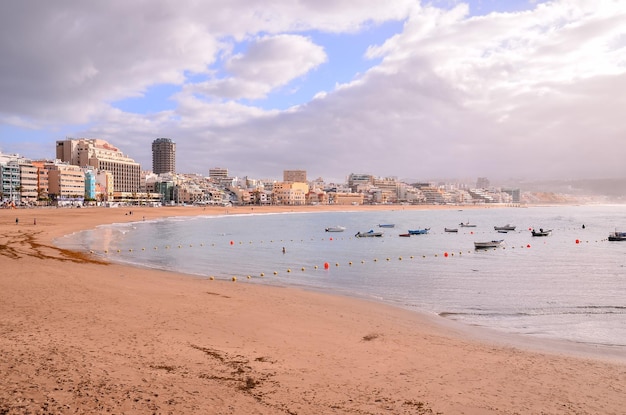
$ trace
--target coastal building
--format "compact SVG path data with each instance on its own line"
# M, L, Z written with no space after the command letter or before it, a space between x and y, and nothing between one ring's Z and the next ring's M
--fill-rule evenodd
M373 176L368 174L357 174L351 173L348 177L348 186L351 190L353 192L366 191L373 183Z
M60 162L49 162L44 166L48 172L48 189L49 195L58 206L74 204L80 204L84 201L85 189L85 176L83 171L80 167Z
M85 200L96 200L96 177L94 169L89 167L83 169L85 184L85 191L84 196Z
M113 175L115 191L120 192L131 193L140 191L141 177L141 166L131 158L125 155L117 148L104 140L98 139L68 139L56 141L56 155L57 159L75 166L84 167L90 166L96 169L110 171Z
M298 183L305 183L307 182L307 178L306 171L304 170L284 170L283 173L283 181L285 182Z
M170 138L158 138L152 142L152 169L155 174L171 173L175 173L176 169L175 167L176 155L176 145Z
M515 189L502 189L501 192L510 195L512 204L513 203L520 203L521 201L521 192L519 188Z
M490 181L485 177L480 177L477 179L476 188L479 189L488 189L490 186Z
M36 204L38 193L37 178L37 168L27 159L17 154L13 154L9 155L0 153L0 200L7 204L13 205L22 204Z
M228 169L219 167L214 167L216 168L210 168L209 171L209 178L218 180L223 179L225 179L229 177L228 173Z
M20 202L32 205L36 204L38 200L38 168L29 161L23 160L25 161L19 164L20 186Z
M329 192L328 195L328 203L336 205L360 205L364 204L365 199L365 195L363 193L345 192Z
M37 170L37 198L38 204L47 204L49 201L49 196L48 171L45 166L50 161L42 160L32 160L31 163Z
M308 184L300 182L276 182L273 187L274 203L281 205L306 205L306 196L309 192L309 188Z
M106 202L114 200L114 180L113 175L111 172L104 170L95 170L96 196L96 200L100 202Z
M0 161L0 197L5 203L18 204L20 201L20 171L19 164L16 157L4 156Z

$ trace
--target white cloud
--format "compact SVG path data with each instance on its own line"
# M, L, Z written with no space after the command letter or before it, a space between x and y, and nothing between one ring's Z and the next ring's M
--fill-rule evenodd
M252 41L247 51L230 57L224 67L233 76L190 85L186 89L190 92L201 93L218 98L235 99L260 99L266 97L268 93L278 87L284 86L294 79L302 76L325 62L327 58L323 48L315 44L308 38L296 35L280 35L276 36L265 36Z
M555 177L623 177L622 143L626 130L622 114L625 107L626 67L626 3L621 1L559 0L537 5L533 10L471 17L468 6L461 3L448 11L410 1L384 2L368 0L277 2L260 7L258 3L241 0L181 4L173 1L97 2L4 2L0 8L0 119L22 126L45 126L89 122L91 127L75 133L108 139L149 168L151 140L168 135L177 141L178 165L201 173L216 165L228 167L234 174L276 178L284 168L304 168L313 176L341 178L353 171L417 178L440 176ZM377 66L332 90L319 90L312 101L284 111L267 111L236 100L259 100L296 79L305 79L320 68L332 68L333 62L322 45L300 32L313 30L352 34L383 21L404 19L404 31L364 51L364 59L381 59ZM146 116L124 113L109 106L113 100L141 95L149 86L164 83L180 84L183 90L175 96L176 109ZM246 41L249 49L231 56L235 42ZM187 84L190 74L203 74L205 80ZM220 71L213 66L226 62Z

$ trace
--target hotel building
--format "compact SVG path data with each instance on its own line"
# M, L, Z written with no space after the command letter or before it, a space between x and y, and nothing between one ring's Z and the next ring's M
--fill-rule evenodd
M117 148L113 146L104 140L98 139L69 139L56 142L56 155L57 159L75 166L84 167L90 166L98 170L106 170L113 174L115 192L124 192L131 193L140 191L141 177L141 165L125 155Z

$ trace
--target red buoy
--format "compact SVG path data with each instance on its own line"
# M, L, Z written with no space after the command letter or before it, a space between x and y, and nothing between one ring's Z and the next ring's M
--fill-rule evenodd
M324 264L324 269L329 269L329 264L330 263L326 262Z

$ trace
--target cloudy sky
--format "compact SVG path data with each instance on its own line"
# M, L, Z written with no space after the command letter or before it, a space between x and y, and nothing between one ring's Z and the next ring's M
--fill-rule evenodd
M144 170L151 170L151 141L167 136L177 143L177 171L207 174L210 167L227 167L232 175L280 179L284 169L306 169L310 179L321 176L328 181L342 181L352 172L419 180L488 177L493 180L521 179L626 178L626 0L478 0L464 1L442 0L273 0L269 3L249 0L95 0L21 0L0 3L0 151L35 158L55 158L55 141L70 137L104 138L143 165Z

